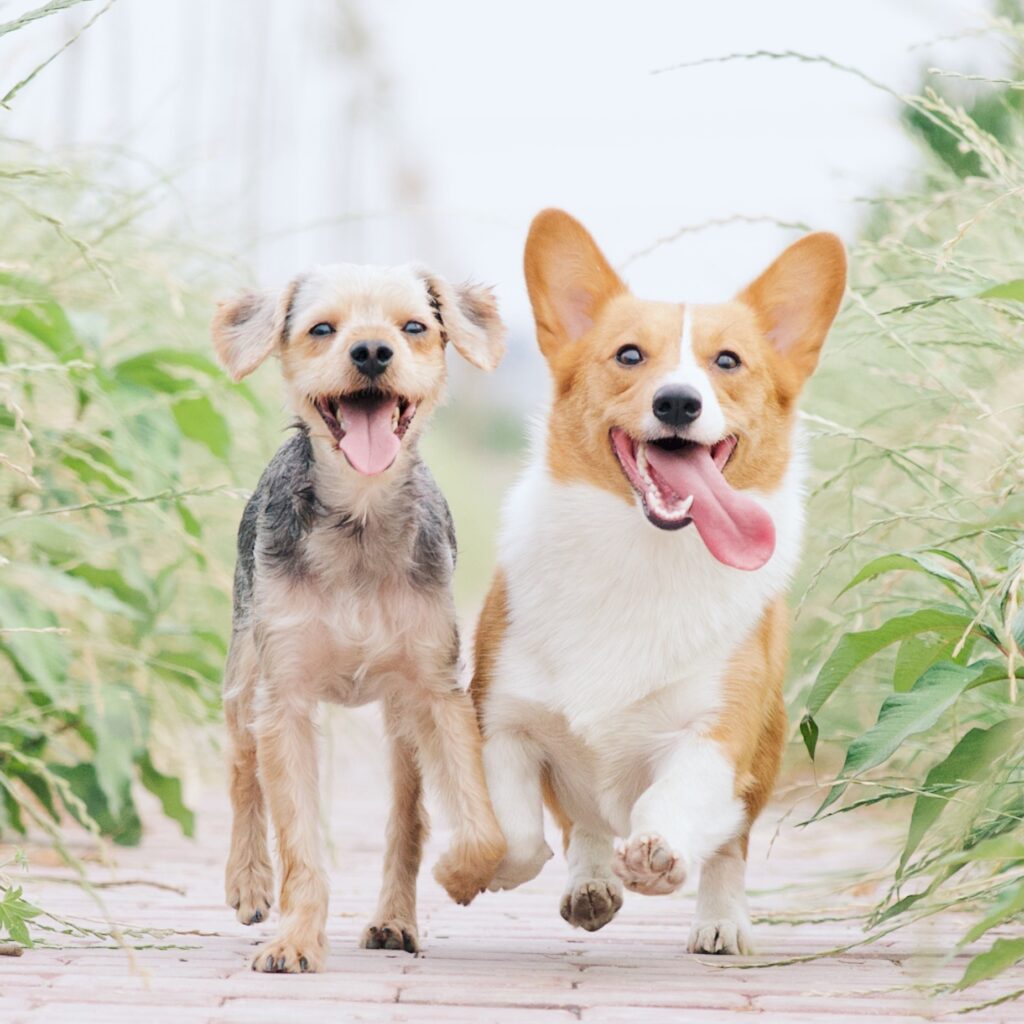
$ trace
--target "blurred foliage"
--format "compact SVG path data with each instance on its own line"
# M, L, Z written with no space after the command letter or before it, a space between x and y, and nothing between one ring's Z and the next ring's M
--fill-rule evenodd
M812 821L887 802L904 811L907 835L887 890L868 922L872 935L954 907L974 910L978 921L962 938L965 946L1022 917L1024 906L1024 716L1018 702L1019 679L1024 678L1024 400L1024 111L1020 86L951 80L944 93L930 87L907 99L907 125L925 145L926 167L910 193L872 199L864 237L851 253L851 291L805 405L815 471L809 509L808 558L799 586L793 684L789 701L807 750L833 779ZM989 938L959 984L966 987L1024 960L1024 943ZM1015 77L1024 71L1024 27L1019 18L999 23Z
M132 784L141 783L190 834L193 818L183 799L179 772L193 756L187 727L208 720L215 711L228 622L232 551L223 511L207 497L222 491L241 461L226 423L230 417L242 438L266 409L249 388L230 385L205 352L212 290L226 269L158 223L150 211L164 184L111 185L132 175L123 165L54 166L25 147L7 141L0 153L0 502L0 833L23 833L31 821L53 830L66 814L121 843L137 843L142 830Z

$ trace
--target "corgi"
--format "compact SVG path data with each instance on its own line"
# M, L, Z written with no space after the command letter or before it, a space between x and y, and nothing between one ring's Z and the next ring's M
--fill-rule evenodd
M511 889L535 877L552 854L544 836L544 802L562 828L569 876L559 909L566 922L593 932L609 922L621 907L624 889L648 895L672 893L700 868L696 915L687 946L691 952L741 954L753 951L744 885L749 829L771 794L787 733L782 688L788 641L786 591L801 556L803 466L796 402L815 365L845 290L846 262L843 244L832 233L811 233L791 246L732 300L715 306L635 298L580 222L553 208L535 217L525 249L525 273L539 340L554 383L550 410L528 467L506 501L496 570L477 629L471 691L484 738L483 760L489 791L508 848L488 888Z

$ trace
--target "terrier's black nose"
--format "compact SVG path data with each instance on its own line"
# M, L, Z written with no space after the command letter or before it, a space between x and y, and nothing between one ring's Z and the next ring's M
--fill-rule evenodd
M699 417L702 409L702 402L699 392L691 385L675 385L662 386L655 394L652 406L652 411L657 419L668 426L679 427L689 425Z
M384 342L371 340L358 342L350 351L350 357L357 370L365 376L372 380L381 375L386 369L394 354L392 348Z

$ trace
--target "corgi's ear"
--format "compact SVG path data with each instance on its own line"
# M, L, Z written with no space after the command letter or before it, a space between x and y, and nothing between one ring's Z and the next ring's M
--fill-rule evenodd
M292 282L279 297L269 293L246 292L219 304L211 328L214 348L219 361L236 382L251 373L263 362L272 351L286 340L289 320L297 291L301 283L301 278Z
M843 297L846 280L846 258L844 246L836 235L824 231L807 235L789 247L754 281L739 294L738 299L753 309L766 336L778 352L784 356L803 378L810 377L817 365L821 348Z
M557 209L546 209L534 217L527 240L524 259L526 281L537 327L539 347L548 359L564 345L576 341L589 330L603 305L612 297L628 290L612 268L587 230L569 214Z
M450 341L460 355L473 365L485 371L492 371L498 366L505 352L506 328L499 314L496 300L492 289L486 286L467 282L454 287L442 278L427 271L421 271L427 290L430 303L445 340Z

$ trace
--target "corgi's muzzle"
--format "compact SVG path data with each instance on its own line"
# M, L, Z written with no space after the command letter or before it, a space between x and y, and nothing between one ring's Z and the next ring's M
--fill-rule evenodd
M654 439L636 439L618 426L610 430L611 446L624 474L638 496L647 520L662 530L676 530L693 523L711 554L723 564L742 570L757 570L770 559L775 547L775 529L771 518L757 501L732 487L725 478L724 471L738 444L736 435L728 435L712 445L700 444L677 435ZM677 400L677 415L687 415L682 399ZM689 423L699 416L699 395L696 412ZM658 399L656 395L654 413L658 416Z

